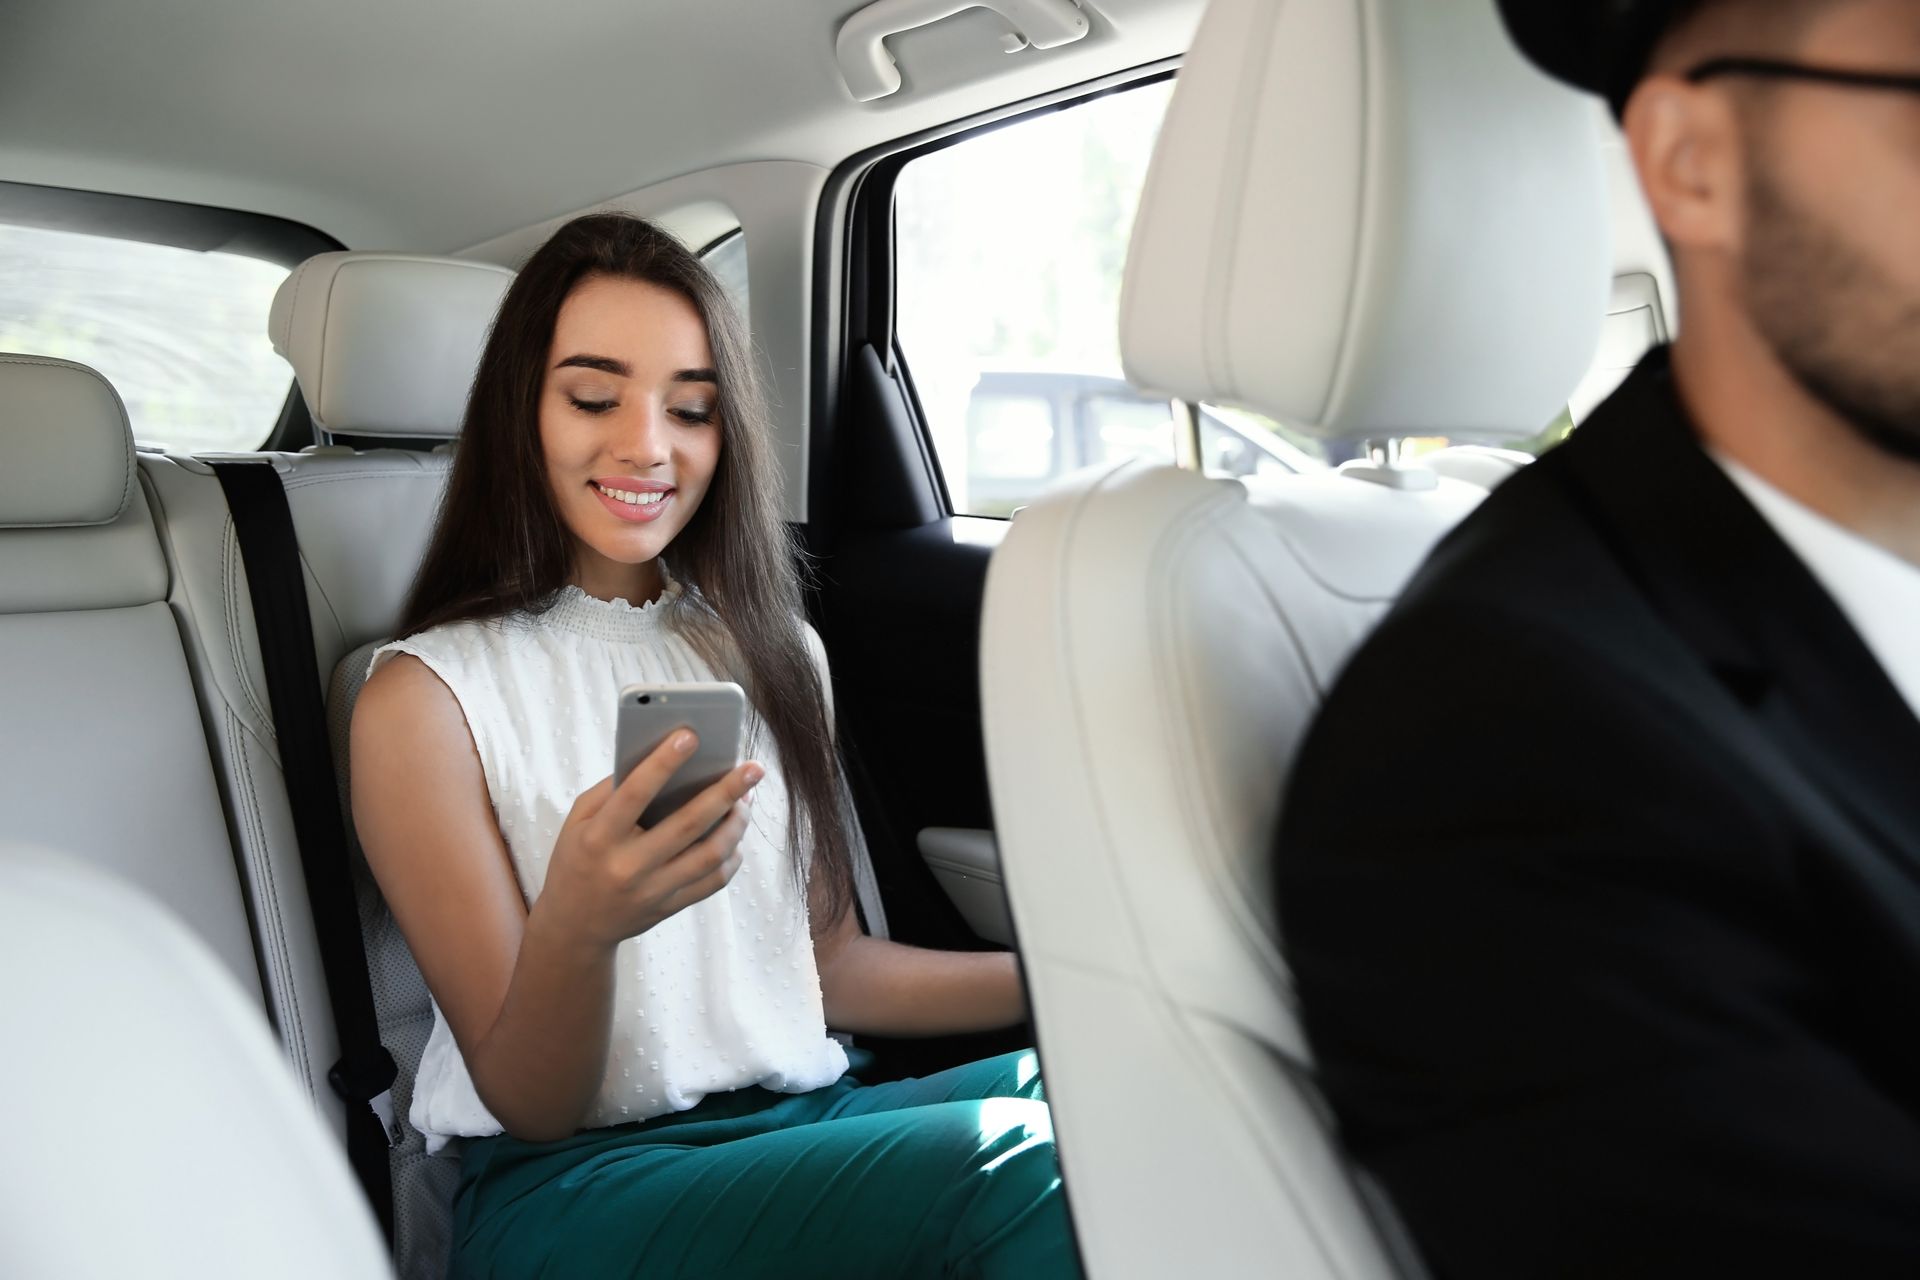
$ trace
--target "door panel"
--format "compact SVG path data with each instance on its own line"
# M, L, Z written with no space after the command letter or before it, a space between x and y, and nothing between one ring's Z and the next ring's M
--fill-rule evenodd
M994 947L973 931L918 852L919 833L933 829L993 830L981 729L978 636L988 561L1007 523L955 512L1003 515L1069 468L1073 453L1070 383L1094 373L1117 372L1117 298L1127 232L1169 85L1157 68L1006 119L984 121L848 162L826 186L820 222L816 330L821 339L813 418L808 539L817 587L811 603L833 667L841 733L893 936L907 943L954 950ZM881 1046L891 1073L917 1072L1033 1043L1030 1027L1006 1033ZM992 415L980 406L998 383L1012 390L1034 372L1049 413ZM992 886L971 876L962 884L977 911ZM1004 199L1008 182L1019 183L1024 199Z

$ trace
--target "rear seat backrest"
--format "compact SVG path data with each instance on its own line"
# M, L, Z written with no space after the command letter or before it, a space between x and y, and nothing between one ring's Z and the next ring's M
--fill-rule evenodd
M75 854L140 886L178 914L204 940L254 1001L261 987L243 899L177 621L168 608L171 579L144 488L139 482L128 420L118 394L99 374L81 365L39 357L0 354L0 809L7 838Z
M173 602L189 622L189 648L259 927L276 1017L295 1063L337 1134L345 1131L342 1106L325 1079L339 1052L281 769L245 573L223 492L211 467L201 460L147 456L141 462L158 500L174 568ZM289 357L318 425L350 436L450 440L458 431L479 352L512 273L490 264L398 254L333 253L303 263L277 294L270 319L275 348ZM450 465L449 454L391 450L344 453L269 454L283 480L301 550L319 672L333 687L357 689L356 657L393 632L431 531ZM426 988L355 846L349 850L383 1040L401 1067L393 1104L403 1118L410 1104L412 1079L432 1021ZM393 1160L397 1260L402 1275L436 1275L443 1266L454 1162L426 1158L421 1137L409 1129ZM351 714L351 699L329 700L329 719L343 726ZM345 802L346 764L343 751L335 755Z

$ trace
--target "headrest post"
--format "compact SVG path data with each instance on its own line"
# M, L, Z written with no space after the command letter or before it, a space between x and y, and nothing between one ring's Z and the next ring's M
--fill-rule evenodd
M1174 412L1175 448L1176 465L1183 469L1198 472L1205 470L1199 425L1199 413L1197 403L1177 398L1173 403Z
M1339 469L1342 475L1403 491L1429 491L1437 487L1439 477L1432 469L1406 460L1404 437L1383 437L1365 441L1363 445L1367 458L1344 463Z

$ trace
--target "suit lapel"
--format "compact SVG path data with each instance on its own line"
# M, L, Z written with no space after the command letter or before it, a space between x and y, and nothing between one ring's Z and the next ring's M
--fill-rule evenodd
M1920 869L1920 722L1826 590L1701 447L1679 404L1664 351L1656 351L1564 449L1556 473L1655 605L1709 670L1751 712L1751 725L1786 753L1804 773L1895 855Z

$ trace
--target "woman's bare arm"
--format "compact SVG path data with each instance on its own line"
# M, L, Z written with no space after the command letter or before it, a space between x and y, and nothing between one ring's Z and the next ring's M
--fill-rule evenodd
M862 934L850 908L815 943L827 1022L832 1028L859 1034L911 1037L985 1031L1016 1025L1028 1016L1016 955L1004 952L967 953L921 949Z

